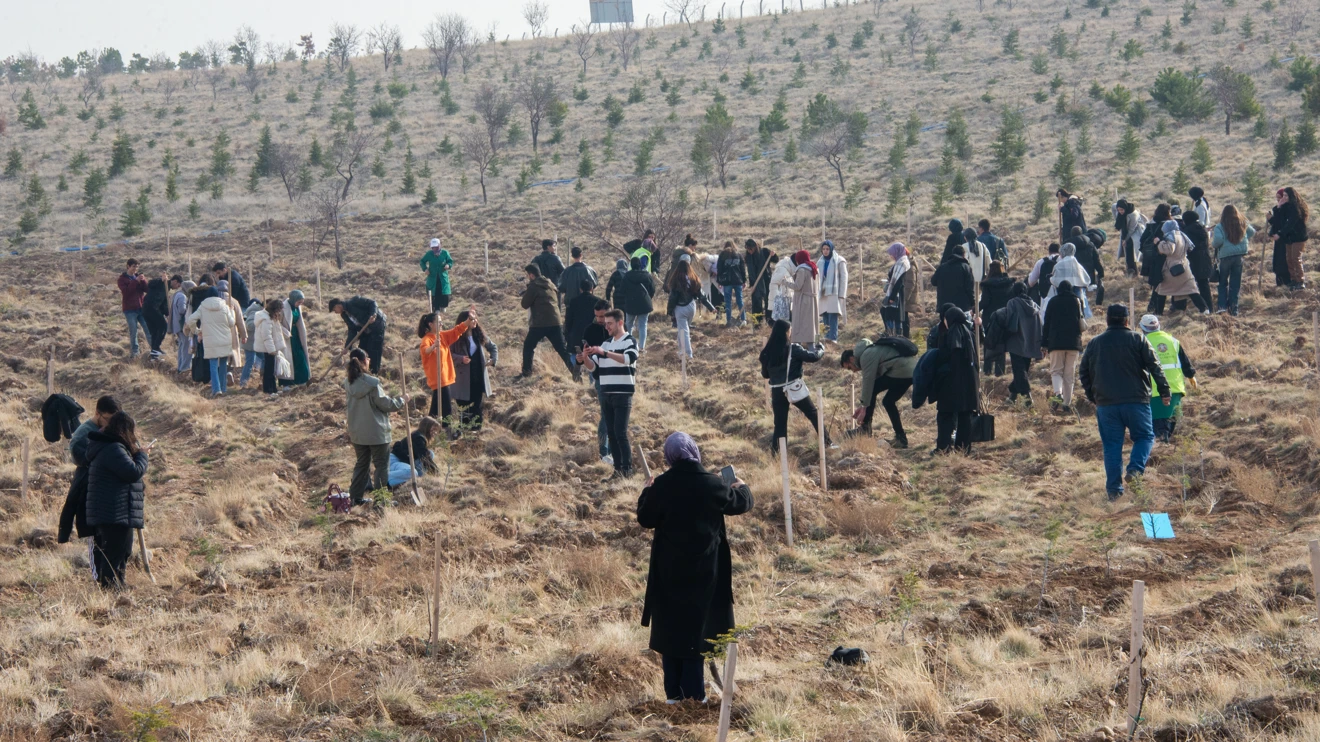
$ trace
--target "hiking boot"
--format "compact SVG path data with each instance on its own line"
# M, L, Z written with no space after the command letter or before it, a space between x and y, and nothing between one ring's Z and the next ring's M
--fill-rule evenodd
M1133 471L1129 471L1125 474L1124 481L1130 485L1140 483L1143 474Z
M910 445L905 437L903 438L896 438L889 442L892 449L907 449Z
M1117 501L1124 493L1120 491L1107 491L1107 501L1111 503Z

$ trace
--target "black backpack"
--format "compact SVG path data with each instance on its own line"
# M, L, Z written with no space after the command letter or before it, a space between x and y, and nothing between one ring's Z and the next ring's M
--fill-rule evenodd
M1097 227L1093 227L1085 231L1086 236L1097 249L1097 250L1103 246L1107 238L1107 233L1102 229Z
M900 357L910 357L918 355L919 351L918 347L914 342L907 338L896 336L881 336L872 341L873 346L883 346L890 347L896 350Z
M1063 220L1065 224L1084 224L1084 218L1079 200L1075 199L1068 199L1065 203L1063 208L1064 216Z

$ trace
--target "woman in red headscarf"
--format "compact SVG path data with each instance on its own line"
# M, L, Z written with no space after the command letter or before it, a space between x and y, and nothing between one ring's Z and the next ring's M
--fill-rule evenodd
M818 272L816 264L811 261L809 251L799 250L791 258L794 265L793 280L792 323L788 341L806 346L816 343L819 320L817 289Z

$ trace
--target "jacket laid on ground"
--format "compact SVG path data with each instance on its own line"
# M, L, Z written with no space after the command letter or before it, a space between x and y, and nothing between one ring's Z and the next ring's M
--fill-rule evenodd
M854 347L854 355L861 369L862 382L861 386L860 405L865 407L871 404L875 379L883 377L901 379L911 379L919 359L917 355L903 357L895 346L888 344L873 344L871 340L862 337Z
M347 329L345 348L349 345L361 330L362 338L378 336L384 336L387 326L387 318L374 300L359 296L354 296L343 303L343 310L340 316ZM370 321L372 317L376 318L374 322Z
M581 294L566 305L564 317L564 335L567 346L571 351L583 345L583 334L587 327L594 323L595 318L594 309L598 299L594 294Z
M456 375L451 350L453 343L467 331L467 327L461 324L447 330L442 330L437 333L430 333L422 339L420 348L421 360L428 387L433 390L437 388L437 360L439 365L440 387L447 387L455 383Z
M57 539L58 543L67 543L75 528L79 538L91 537L95 533L87 523L85 506L87 493L88 471L87 451L89 433L100 430L94 421L90 420L81 424L74 432L70 442L70 455L76 467L60 516Z
M820 272L818 283L819 296L818 301L818 311L823 314L828 313L841 314L846 321L846 300L848 288L848 269L846 260L836 252L827 262L824 258L818 261Z
M359 445L379 445L392 443L392 434L389 413L402 409L404 402L403 397L389 397L381 390L379 378L364 373L351 383L345 381L344 385L347 395L346 407L347 429L350 442Z
M139 275L131 276L126 272L120 275L117 284L121 294L121 311L140 311L143 306L148 282L145 276Z
M653 310L653 298L655 291L654 276L646 269L629 270L624 277L616 294L617 305L628 315L649 315Z
M117 525L140 529L144 527L144 500L145 486L143 479L148 469L148 456L144 450L130 456L128 449L116 438L95 430L88 433L87 457L88 467L87 489L85 509L87 526L94 527L105 525Z
M577 262L571 264L565 269L556 283L563 300L566 305L582 293L581 284L585 281L590 281L594 287L599 284L596 272L584 262Z
M622 308L615 297L615 293L622 280L623 276L629 271L629 264L627 260L621 259L617 259L615 270L608 281L606 287L604 297L607 302L611 302L612 306L618 308Z
M717 279L720 286L743 286L748 282L747 267L742 255L733 249L725 249L719 253L717 264Z
M767 266L772 253L768 248L763 247L749 253L744 249L744 259L746 266L749 290L753 293L760 292L765 295L768 291L771 275L770 270Z
M495 343L487 339L484 346L460 337L450 347L452 362L455 373L454 381L450 388L451 399L462 402L468 402L479 396L485 396L486 392L485 376L498 362L498 349ZM473 388L479 375L480 387ZM466 358L472 359L467 363L462 362Z
M558 293L552 281L544 276L540 276L528 282L527 286L521 298L521 307L530 310L529 327L549 327L561 324L558 309Z
M1268 233L1272 236L1286 244L1305 242L1308 238L1306 223L1301 220L1296 204L1290 200L1284 204L1273 207L1270 216L1267 221L1269 228Z
M531 263L537 266L543 276L553 284L556 284L565 270L565 268L559 256L544 249L541 253L531 260Z
M1079 351L1083 350L1081 325L1082 313L1080 299L1071 293L1058 295L1050 300L1044 314L1041 342L1042 346L1050 351Z
M1004 347L1007 352L1013 355L1034 359L1041 359L1042 328L1040 308L1026 296L1019 296L1011 299L1004 309L1006 323L1005 327L1006 331Z
M1163 279L1155 289L1160 294L1167 297L1188 296L1199 292L1188 259L1188 249L1192 246L1189 239L1183 232L1175 232L1173 241L1161 240L1156 244L1159 254L1165 257L1163 265ZM1183 266L1182 274L1175 276L1171 272L1175 265Z
M782 386L789 382L802 377L804 362L812 363L819 362L824 354L824 347L817 345L807 348L795 343L790 343L789 352L783 354L775 353L773 357L764 349L760 357L762 377L768 380L771 386Z
M429 249L420 259L419 264L422 269L427 271L426 287L432 294L450 295L452 291L450 280L450 269L454 263L447 250L441 249L438 253Z
M946 304L952 304L965 312L970 312L974 305L975 284L972 273L966 258L956 253L947 260L941 263L931 276L930 281L937 291L936 307L942 307Z
M1088 400L1099 406L1126 404L1148 404L1151 398L1151 384L1152 378L1162 398L1170 393L1168 382L1150 344L1140 333L1125 327L1110 327L1087 344L1079 365L1080 380Z
M42 404L41 410L43 437L47 442L55 443L62 438L70 438L79 426L79 418L85 409L71 397L64 394L51 394Z
M1011 290L1014 283L1013 279L1004 275L987 278L981 285L981 295L979 309L981 314L988 317L998 310L1006 306L1011 296Z
M640 493L636 514L640 526L654 531L641 625L651 627L649 647L668 659L697 659L710 649L709 641L734 628L731 553L723 517L747 513L755 504L748 486L729 487L718 475L706 471L699 463L687 460L677 462Z
M204 348L204 358L208 359L228 357L233 350L233 329L236 323L234 314L223 297L214 296L204 300L196 311L188 316L188 323L198 327Z
M1223 259L1229 257L1245 255L1249 253L1250 249L1249 242L1257 232L1250 224L1246 225L1243 239L1236 243L1229 242L1222 224L1217 224L1213 231L1211 244L1217 259Z
M819 326L819 315L817 293L817 277L813 276L810 265L805 264L796 266L793 275L792 321L788 341L801 344L810 345L815 343Z
M985 232L978 235L977 240L989 249L992 260L999 261L1003 266L1006 271L1010 261L1004 240L991 232Z

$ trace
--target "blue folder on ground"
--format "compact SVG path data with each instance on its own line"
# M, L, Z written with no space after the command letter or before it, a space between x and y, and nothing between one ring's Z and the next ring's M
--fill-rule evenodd
M1173 539L1175 536L1167 513L1141 513L1141 518L1146 537L1153 539Z

